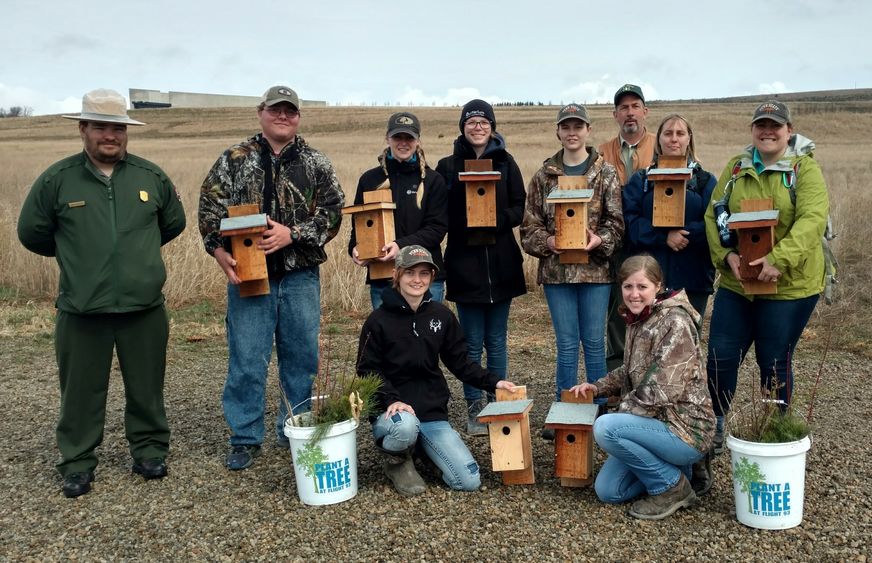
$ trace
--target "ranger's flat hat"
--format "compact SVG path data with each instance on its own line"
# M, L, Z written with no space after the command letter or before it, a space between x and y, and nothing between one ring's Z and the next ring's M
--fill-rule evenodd
M84 94L82 101L82 110L80 114L72 115L63 115L64 118L85 121L108 123L115 123L140 126L146 124L132 119L127 116L127 100L117 92L110 89L97 89Z

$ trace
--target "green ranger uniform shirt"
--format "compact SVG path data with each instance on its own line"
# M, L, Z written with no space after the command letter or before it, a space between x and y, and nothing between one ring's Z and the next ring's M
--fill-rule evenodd
M50 166L35 182L23 205L18 224L18 237L24 246L37 254L56 257L60 270L59 294L56 303L58 309L76 314L121 313L147 309L163 303L162 287L166 278L166 270L160 254L160 247L180 234L185 226L185 215L176 190L164 172L151 162L130 154L115 164L111 178L102 174L83 152L64 159Z

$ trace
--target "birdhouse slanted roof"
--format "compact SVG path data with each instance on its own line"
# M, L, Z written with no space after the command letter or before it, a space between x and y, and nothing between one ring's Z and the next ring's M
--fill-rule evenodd
M522 399L520 400L491 402L479 413L478 417L481 422L491 422L505 420L517 420L530 410L533 401L529 399Z
M232 235L234 231L240 231L250 229L265 229L267 226L267 214L253 214L234 217L228 217L221 220L219 229L222 235ZM245 234L240 232L239 234Z
M777 224L779 210L775 209L768 210L736 213L731 215L727 222L728 226L732 229L748 228L773 226Z
M551 191L546 198L546 203L566 203L589 202L593 197L593 189L556 189Z
M684 167L686 168L657 168L649 170L647 174L647 178L652 181L679 180L689 180L692 176L692 169Z
M592 426L596 418L598 408L598 404L584 403L553 402L551 406L545 422L545 427L578 426L583 425Z

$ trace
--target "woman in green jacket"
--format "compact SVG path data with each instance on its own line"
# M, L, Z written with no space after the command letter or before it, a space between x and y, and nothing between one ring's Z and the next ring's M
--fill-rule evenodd
M793 380L792 364L794 349L824 287L824 259L822 243L829 207L827 190L820 167L813 158L814 142L794 133L789 110L781 101L768 101L757 107L751 122L752 144L729 162L720 177L705 215L706 231L713 263L720 272L720 284L714 300L707 362L708 382L719 424L714 447L717 454L723 447L723 417L735 392L738 368L753 342L764 393L771 391L786 405L790 402ZM727 215L741 212L743 200L771 199L773 208L778 210L777 224L774 229L774 246L766 256L751 261L749 265L762 267L756 279L762 282L777 282L777 292L770 295L745 294L740 267L740 257L734 234L726 226Z

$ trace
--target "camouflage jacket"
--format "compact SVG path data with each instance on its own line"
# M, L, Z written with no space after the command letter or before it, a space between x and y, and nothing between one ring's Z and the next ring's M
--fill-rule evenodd
M558 185L558 177L563 175L563 149L548 159L532 178L527 191L527 199L524 216L520 229L522 246L527 253L540 259L537 280L538 284L555 283L611 283L613 279L608 258L621 247L624 231L621 189L614 166L605 162L592 146L588 148L591 164L585 174L589 182L589 188L594 191L593 198L588 205L588 218L590 227L602 240L602 244L590 252L588 264L560 264L559 257L548 248L546 240L556 232L554 205L545 203L546 198Z
M300 239L282 249L285 268L289 271L318 265L327 259L323 246L337 234L340 224L344 195L330 161L322 154L311 147L298 135L295 142L285 147L280 155L271 157L270 166L265 169L274 174L275 197L270 210L263 210L274 220L287 226L296 226L300 232ZM265 139L259 134L227 149L214 164L202 184L199 203L198 222L206 251L211 254L225 242L219 231L221 218L227 217L227 206L256 203L263 208L263 198L265 167L262 162L262 154L273 153L264 149Z
M674 434L699 451L704 452L710 448L715 428L715 419L705 374L702 370L698 328L700 316L690 304L683 290L654 304L650 316L627 327L623 365L596 382L598 396L621 395L618 411L657 419L665 423Z

